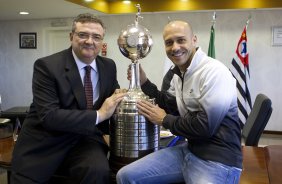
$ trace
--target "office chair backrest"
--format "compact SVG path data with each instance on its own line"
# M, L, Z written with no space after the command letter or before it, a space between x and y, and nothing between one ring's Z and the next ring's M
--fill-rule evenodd
M248 117L242 131L242 137L244 141L246 146L257 146L261 135L271 115L272 111L272 103L271 101L266 95L262 94L258 94L255 100L253 108Z

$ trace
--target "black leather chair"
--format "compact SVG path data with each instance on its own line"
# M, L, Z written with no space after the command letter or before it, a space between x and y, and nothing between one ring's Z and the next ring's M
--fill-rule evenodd
M258 143L262 133L272 113L272 102L266 95L262 94L258 94L256 97L253 107L252 111L250 113L242 130L242 138L246 146L258 146Z

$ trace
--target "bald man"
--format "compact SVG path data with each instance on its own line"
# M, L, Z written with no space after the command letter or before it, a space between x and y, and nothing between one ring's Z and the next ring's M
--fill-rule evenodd
M117 184L127 184L130 183L139 184L161 183L159 184L184 182L191 184L205 184L209 183L218 184L229 184L239 183L242 165L241 138L240 125L238 121L238 112L236 88L236 82L228 68L219 61L209 57L197 45L197 38L194 34L191 26L188 22L180 21L173 21L164 26L163 36L166 53L169 59L174 63L175 67L171 69L174 74L172 80L169 91L175 97L173 98L166 93L159 91L156 86L148 80L144 71L140 68L140 77L142 90L151 98L156 98L157 106L144 101L138 102L139 113L143 115L153 123L160 125L169 130L175 135L182 136L188 140L187 143L159 150L144 157L122 168L117 174ZM179 116L168 114L166 108L171 106L179 111Z

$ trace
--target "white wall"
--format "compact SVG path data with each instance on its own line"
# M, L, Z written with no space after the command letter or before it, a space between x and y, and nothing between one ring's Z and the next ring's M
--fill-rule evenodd
M249 15L251 15L252 19L249 25L247 33L251 80L250 86L253 103L257 93L264 93L272 99L273 105L273 112L268 124L266 130L282 131L282 114L281 109L282 99L279 94L282 89L281 81L282 77L280 73L282 66L280 59L282 56L282 46L278 47L271 46L272 33L271 26L282 26L282 12L280 8L275 10L217 11L215 47L216 47L216 57L230 68L232 58L235 54L235 50L240 36ZM49 54L48 49L48 30L59 30L64 28L52 28L51 24L53 20L35 20L33 21L6 21L0 22L0 93L2 96L2 107L5 109L15 106L29 105L32 100L31 87L33 64L36 59ZM199 43L203 50L207 51L210 33L210 29L213 11L204 11L202 12L159 13L151 13L141 14L144 18L139 23L149 29L153 37L154 44L151 53L145 58L139 61L147 73L148 78L160 87L162 79L164 64L166 58L162 38L162 31L163 27L168 21L168 16L172 20L178 19L187 20L193 25L194 31L198 37ZM134 23L135 15L130 13L129 15L109 15L101 17L105 22L107 29L106 37L104 41L108 43L108 57L113 58L116 62L118 70L118 79L121 87L128 88L129 83L126 78L126 70L131 61L120 54L116 41L119 34L128 24ZM19 49L19 32L37 32L37 49ZM65 19L69 27L71 24L71 19ZM69 42L67 39L65 48L69 47Z

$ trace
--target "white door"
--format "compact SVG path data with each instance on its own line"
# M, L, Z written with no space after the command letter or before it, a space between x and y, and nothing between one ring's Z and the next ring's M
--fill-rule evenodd
M71 32L71 28L69 27L65 27L61 28L57 28L47 29L45 33L46 33L45 39L46 43L45 48L46 48L45 55L49 55L60 51L65 49L69 48L71 43L70 42L69 33Z

